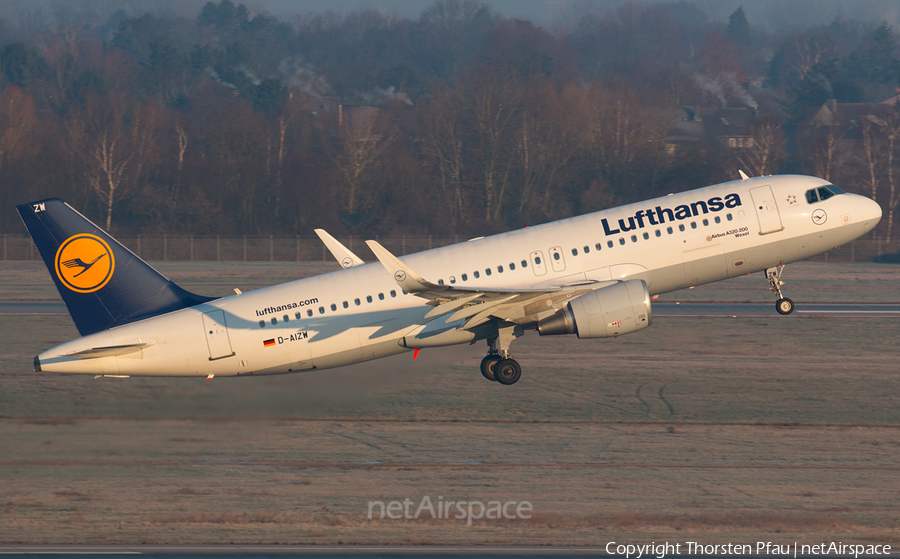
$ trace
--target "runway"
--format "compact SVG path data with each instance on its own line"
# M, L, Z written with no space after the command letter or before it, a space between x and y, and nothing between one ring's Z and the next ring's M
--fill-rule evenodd
M768 303L672 303L652 303L652 311L655 318L670 317L688 318L693 317L730 317L765 316L780 317L775 310L774 302ZM807 317L880 318L889 318L900 317L900 304L805 304L797 302L795 312L788 318ZM65 315L69 313L62 301L0 301L0 315Z

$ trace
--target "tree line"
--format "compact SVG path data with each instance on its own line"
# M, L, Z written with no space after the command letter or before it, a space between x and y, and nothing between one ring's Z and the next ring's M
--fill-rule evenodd
M208 3L192 18L163 13L130 14L120 10L104 21L65 21L28 30L0 22L0 198L3 232L22 232L12 205L55 195L115 233L309 234L314 227L350 235L478 235L558 219L652 196L735 179L739 169L755 174L798 172L822 175L848 190L868 193L892 211L900 197L896 186L898 112L889 110L862 122L812 126L809 118L832 98L839 103L876 103L894 96L900 77L896 32L890 26L861 23L842 16L825 26L774 34L754 29L740 8L721 23L691 3L627 4L603 15L586 15L551 30L499 15L475 0L437 0L413 20L378 11L306 15L284 20L223 0ZM751 116L742 134L752 139L736 149L708 133L673 147L680 123L722 107L741 107Z

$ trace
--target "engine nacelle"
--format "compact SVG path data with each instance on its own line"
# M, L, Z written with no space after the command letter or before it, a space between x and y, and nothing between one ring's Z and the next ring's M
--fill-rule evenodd
M537 328L540 335L577 334L579 339L612 337L634 332L650 326L652 319L650 296L646 283L642 280L633 279L587 293L570 301L565 308L555 315L538 323Z

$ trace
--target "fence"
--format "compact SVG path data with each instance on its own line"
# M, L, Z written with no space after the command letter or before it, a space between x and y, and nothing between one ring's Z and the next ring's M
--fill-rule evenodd
M329 261L332 257L318 237L240 236L209 236L173 235L151 236L140 235L116 237L120 242L147 261ZM847 245L810 258L813 261L836 262L900 262L900 240L895 239L889 244L879 238L853 241ZM378 239L387 249L399 255L404 255L460 242L461 238L439 238L430 236ZM26 235L3 234L2 243L2 260L38 260L39 255L30 237ZM350 237L339 240L352 251L359 253L363 259L370 260L370 254L362 239Z

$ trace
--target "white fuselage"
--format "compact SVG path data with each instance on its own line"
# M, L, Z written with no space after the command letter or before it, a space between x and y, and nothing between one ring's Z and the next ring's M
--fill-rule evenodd
M829 183L821 179L799 176L776 176L735 181L405 256L403 262L429 281L469 288L522 288L574 284L589 281L644 279L653 295L732 277L807 258L862 236L878 223L882 211L871 199L847 193L812 204L805 198L806 191ZM377 262L229 297L86 336L48 350L39 356L42 371L109 375L216 376L274 374L335 367L408 351L403 338L422 330L429 307L423 299L403 292L381 264ZM87 348L147 344L128 354L84 359L69 355ZM439 344L471 341L475 335L441 338ZM447 329L443 316L431 320Z

